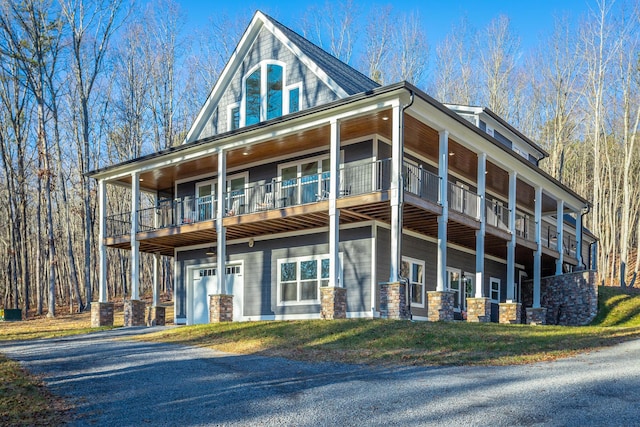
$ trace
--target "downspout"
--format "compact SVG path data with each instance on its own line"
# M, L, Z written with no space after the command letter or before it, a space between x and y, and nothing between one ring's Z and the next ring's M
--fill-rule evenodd
M402 108L400 116L400 152L402 157L401 161L400 176L400 182L401 188L398 189L400 195L398 219L398 228L399 232L398 239L398 244L399 248L398 252L400 258L398 264L400 266L402 265L402 250L403 228L403 214L404 192L403 165L404 167L404 114L407 109L413 105L414 101L414 90L408 89L410 93L410 102ZM412 320L411 303L412 296L408 278L402 277L400 268L398 270L398 281L406 285L408 298L407 309L409 319Z

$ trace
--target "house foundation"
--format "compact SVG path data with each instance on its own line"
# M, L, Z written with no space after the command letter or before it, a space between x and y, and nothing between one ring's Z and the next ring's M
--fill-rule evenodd
M406 305L406 287L403 283L397 282L392 282L388 283L380 283L380 317L388 319L408 319L409 315Z
M521 314L521 303L507 302L505 303L499 303L499 323L510 324L518 324L522 323Z
M545 308L537 308L528 307L526 310L526 323L529 325L545 325L546 321L547 309Z
M446 291L431 291L427 292L428 314L428 321L450 321L454 320L454 292Z
M491 321L491 302L489 298L484 297L482 298L466 298L467 308L467 322L472 322L485 323Z
M346 319L346 296L347 292L346 288L338 287L321 287L321 319Z
M210 323L229 322L233 321L233 295L221 294L216 294L214 295L210 295L210 306L209 319Z
M165 317L165 307L161 306L151 306L147 307L146 314L146 326L165 326L166 322Z
M145 309L146 305L144 301L136 300L125 300L124 305L124 327L137 326L146 326L145 317Z
M91 302L91 327L113 326L114 322L114 304L110 302Z

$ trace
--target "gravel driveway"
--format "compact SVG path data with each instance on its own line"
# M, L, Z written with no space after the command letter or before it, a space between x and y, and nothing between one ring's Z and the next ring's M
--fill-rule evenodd
M532 365L501 367L372 367L325 363L304 363L275 358L233 355L200 348L113 339L129 335L150 332L157 328L126 328L68 338L2 343L0 352L21 362L31 372L41 374L52 391L74 402L79 416L75 425L139 426L144 424L192 426L207 425L287 425L306 426L329 425L482 425L501 426L524 425L614 425L625 426L640 425L640 340L569 359Z

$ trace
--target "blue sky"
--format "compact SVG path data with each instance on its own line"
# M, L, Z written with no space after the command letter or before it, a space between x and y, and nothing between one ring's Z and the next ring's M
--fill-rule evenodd
M568 16L575 25L583 17L594 4L594 0L541 0L533 1L509 0L444 1L422 0L366 1L354 0L365 16L371 4L384 5L391 4L396 11L417 11L424 23L428 41L432 48L451 30L452 25L457 24L465 14L471 24L478 29L484 28L491 20L501 14L505 14L511 18L513 29L521 39L521 46L525 51L536 45L541 35L547 35L551 33L555 16ZM323 6L325 1L297 0L293 1L191 0L179 0L188 16L187 28L191 25L204 25L209 17L219 13L224 13L232 17L237 15L250 16L258 8L281 22L297 30L296 22L308 8L314 5Z

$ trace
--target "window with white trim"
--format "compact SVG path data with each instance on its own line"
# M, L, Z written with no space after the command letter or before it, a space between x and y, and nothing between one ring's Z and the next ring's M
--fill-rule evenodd
M499 303L500 301L500 294L501 280L497 278L491 276L490 281L490 298L492 302Z
M281 259L277 260L277 283L278 305L288 305L318 303L320 302L320 287L325 287L329 285L329 275L330 259L328 254L311 256ZM341 283L341 270L339 273L339 279Z
M454 293L453 301L454 303L454 311L459 312L461 309L460 303L461 293L461 288L462 276L461 271L462 270L448 267L447 270L447 284L448 290Z
M278 61L271 60L262 62L251 69L242 79L242 98L239 103L232 104L228 108L228 129L232 130L282 116L286 114L299 111L301 106L302 83L295 83L285 87L286 73L285 63Z
M424 261L402 256L401 271L401 276L407 279L409 284L411 306L418 307L424 307L425 297L425 280L424 275L425 265Z

